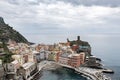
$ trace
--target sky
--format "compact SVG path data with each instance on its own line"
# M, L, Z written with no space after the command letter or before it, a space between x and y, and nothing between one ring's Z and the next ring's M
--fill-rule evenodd
M67 37L71 40L75 40L77 35L81 36L81 39L89 42L92 48L92 54L99 57L100 58L108 65L116 65L120 66L119 62L120 60L119 50L120 46L119 44L120 38L120 0L0 0L0 17L3 17L5 22L21 33L24 37L26 37L28 41L36 43L44 43L51 44L61 42L66 42Z
M120 34L120 0L0 0L0 16L4 18L5 22L11 26L16 30L18 31L24 36L31 42L40 43L52 43L66 41L66 38L74 39L79 35L83 37L84 39L84 36L112 36L116 35L119 36Z

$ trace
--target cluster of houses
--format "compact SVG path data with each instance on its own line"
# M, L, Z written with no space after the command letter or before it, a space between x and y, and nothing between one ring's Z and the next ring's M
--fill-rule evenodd
M12 79L16 79L20 78L21 75L22 77L22 79L29 80L30 76L34 75L38 70L37 62L38 63L39 63L44 60L54 61L62 64L71 66L76 68L81 66L86 65L86 63L90 65L96 62L96 58L92 56L92 58L90 53L91 49L90 46L80 45L75 44L71 46L70 42L69 41L65 43L60 43L52 45L38 44L30 45L23 43L17 43L14 41L10 40L8 43L8 49L15 55L12 55L12 58L15 60L5 65L4 66L4 70L7 78L6 80ZM1 61L0 63L0 73L2 69L1 65ZM1 79L1 75L0 77Z
M7 63L2 65L3 70L4 74L5 72L4 77L8 77L4 80L10 80L10 79L14 80L18 80L18 79L20 75L24 75L23 78L27 80L27 77L28 79L30 75L31 76L36 72L38 68L37 67L37 63L36 56L38 52L35 50L35 46L33 46L23 43L17 43L14 41L10 40L7 45L9 46L7 46L10 52L11 51L13 53L12 57L13 61L11 63Z
M43 54L45 55L44 58L45 59L52 61L54 61L62 64L69 65L73 67L80 67L80 65L84 64L86 55L85 56L85 52L76 53L76 52L72 50L70 46L69 47L68 43L61 43L53 45L53 47L48 48L48 51L43 53L41 52L40 51L40 55Z

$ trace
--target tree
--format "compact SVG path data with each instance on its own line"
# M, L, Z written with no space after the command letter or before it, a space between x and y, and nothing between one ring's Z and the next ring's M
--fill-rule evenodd
M2 56L0 57L2 60L4 65L4 63L9 63L14 60L12 58L11 56L13 55L12 51L11 53L8 48L6 43L3 41L2 46L4 50L4 54L5 52L4 56Z

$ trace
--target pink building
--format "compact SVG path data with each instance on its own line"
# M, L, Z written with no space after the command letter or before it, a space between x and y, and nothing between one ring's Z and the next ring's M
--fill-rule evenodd
M81 53L79 54L72 54L68 56L69 58L68 65L72 66L73 67L80 67L81 64L84 64L85 53Z

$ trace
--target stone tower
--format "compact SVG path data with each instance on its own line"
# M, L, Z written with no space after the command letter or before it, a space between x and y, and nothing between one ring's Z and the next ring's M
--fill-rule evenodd
M77 36L77 40L80 41L80 36Z

